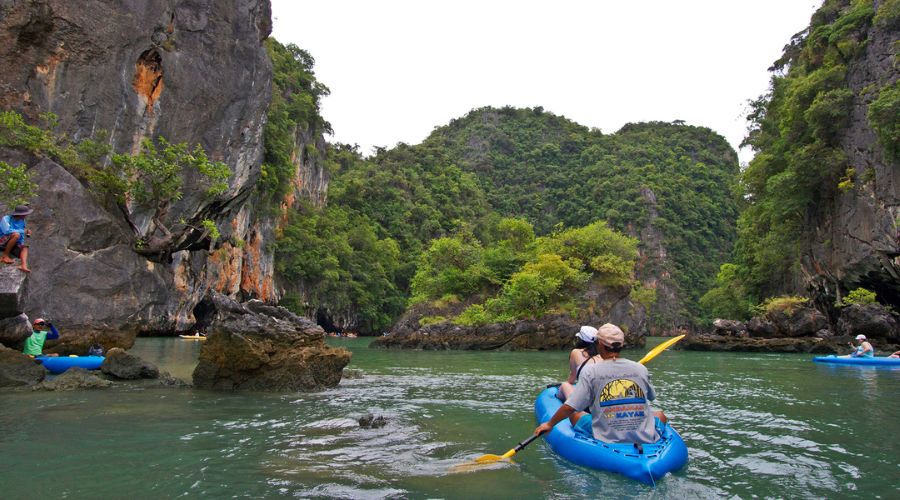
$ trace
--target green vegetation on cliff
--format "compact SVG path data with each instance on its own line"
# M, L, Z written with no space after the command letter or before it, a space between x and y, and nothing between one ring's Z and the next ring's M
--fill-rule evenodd
M319 110L321 99L329 94L328 88L316 80L313 70L314 60L309 53L292 44L284 46L271 37L265 41L266 49L272 62L273 72L272 100L269 105L264 133L264 160L261 177L257 187L267 201L278 204L290 192L292 180L296 177L296 165L309 155L319 155L315 147L295 151L296 138L299 133L305 133L311 139L331 132L330 125L322 117Z
M809 231L808 221L815 220L816 211L841 191L851 189L855 179L869 179L872 173L850 165L838 140L848 126L851 105L861 98L848 83L848 67L863 55L867 42L866 35L876 13L873 2L866 0L827 0L813 16L809 28L795 36L785 50L783 57L775 63L769 92L752 103L751 128L745 143L753 147L757 154L741 176L741 187L746 206L738 221L738 240L735 247L734 264L722 268L717 284L702 300L708 314L739 318L749 315L748 304L760 303L764 298L794 289L800 263L801 245ZM896 155L897 134L898 90L895 82L874 91L867 115L888 156ZM883 23L895 22L897 2L883 2L877 13Z

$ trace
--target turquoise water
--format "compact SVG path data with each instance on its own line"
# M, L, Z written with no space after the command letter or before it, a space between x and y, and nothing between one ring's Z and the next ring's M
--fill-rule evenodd
M642 497L665 498L753 497L832 498L841 497L896 498L900 494L898 454L900 370L820 366L804 355L666 352L649 364L659 402L690 448L690 463L683 471L667 477L654 489L611 474L579 468L555 456L543 442L534 442L513 460L463 473L453 473L453 466L485 453L502 454L533 431L533 401L540 388L565 376L565 352L416 352L367 349L367 339L331 339L355 352L350 369L361 378L345 379L338 388L315 394L255 394L210 392L190 389L118 389L64 393L0 393L0 498L66 497L70 498L279 497L322 498L555 498ZM133 351L183 379L189 377L201 344L177 339L140 338ZM356 420L368 412L388 418L386 428L361 429ZM631 351L625 355L636 360L644 351Z

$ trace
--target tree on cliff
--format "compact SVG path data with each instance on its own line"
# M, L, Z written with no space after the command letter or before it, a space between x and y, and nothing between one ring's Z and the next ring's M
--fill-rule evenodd
M166 221L172 203L182 198L185 172L196 172L199 176L199 183L205 187L205 194L211 197L226 192L231 171L224 163L209 160L203 148L197 144L191 151L186 144L172 144L160 136L156 144L145 138L137 155L113 154L107 166L93 170L87 175L91 185L100 193L111 196L132 230L135 238L134 250L148 259L161 262L169 260L173 252L186 249L192 244L209 237L216 239L220 233L211 219L203 219L196 225L183 220L172 223ZM141 229L138 222L149 214L148 220Z

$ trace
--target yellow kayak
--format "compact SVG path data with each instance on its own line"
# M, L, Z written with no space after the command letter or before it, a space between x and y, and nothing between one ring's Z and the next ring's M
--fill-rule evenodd
M179 335L179 337L184 339L199 340L204 340L208 338L206 336L196 335Z

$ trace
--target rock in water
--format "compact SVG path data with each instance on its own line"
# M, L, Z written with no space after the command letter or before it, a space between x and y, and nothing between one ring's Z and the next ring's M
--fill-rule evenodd
M0 345L0 387L9 387L27 385L33 385L42 381L47 374L47 370L37 363L30 357L18 351L6 348Z
M326 346L324 339L324 332L321 327L280 307L268 306L256 300L242 305L220 294L214 294L203 300L211 315L207 339L202 346L198 364L193 374L193 383L196 388L290 391L307 391L336 386L340 382L342 369L349 363L351 356L348 350Z
M100 377L93 372L79 367L74 367L67 370L62 374L52 380L43 382L33 387L32 390L66 391L82 389L90 389L105 388L113 385L113 383Z
M365 428L379 428L383 427L388 423L384 416L375 416L369 413L357 419L360 427Z
M151 363L136 356L130 354L119 348L112 348L106 355L105 360L99 369L104 373L122 379L158 378L160 373L157 367Z

